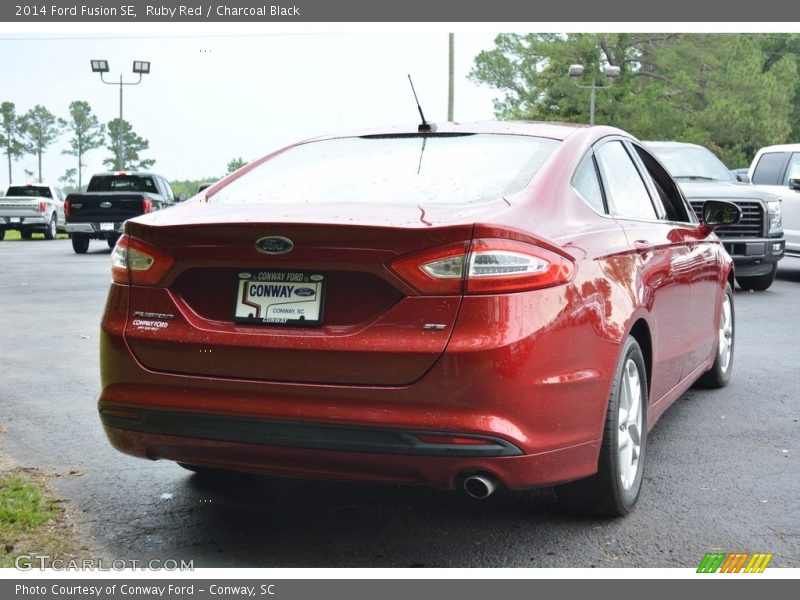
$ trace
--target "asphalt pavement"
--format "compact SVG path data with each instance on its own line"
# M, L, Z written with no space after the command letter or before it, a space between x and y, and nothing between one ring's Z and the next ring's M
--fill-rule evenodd
M122 455L111 448L100 426L95 404L99 393L98 330L110 279L109 251L104 242L92 242L88 255L74 255L68 240L0 242L0 463L36 468L57 475L52 481L95 557L114 559L192 559L195 567L696 567L707 551L773 552L771 567L800 567L800 406L798 395L800 323L800 259L783 259L775 284L765 293L735 292L737 330L733 380L728 388L714 391L690 390L661 419L650 435L644 489L636 510L625 519L580 518L560 512L549 489L518 493L503 490L481 502L455 492L408 486L374 485L236 475L208 481L168 462L151 462Z

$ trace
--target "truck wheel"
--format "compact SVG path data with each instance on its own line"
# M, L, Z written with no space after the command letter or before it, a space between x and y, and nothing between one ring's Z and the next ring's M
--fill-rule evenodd
M711 369L701 376L696 385L703 388L721 388L727 386L731 377L734 352L735 330L735 320L732 287L727 283L724 293L718 330L718 343L715 360Z
M56 215L57 214L53 213L49 222L48 227L44 234L45 240L55 240L57 236L57 220Z
M647 411L648 395L647 374L641 348L634 337L629 337L624 344L616 371L607 410L604 428L604 434L599 456L597 473L592 477L555 487L559 502L569 511L610 516L625 516L633 509L638 499L642 483L647 435Z
M29 229L21 229L20 232L21 238L25 240L30 240L32 237L32 231Z
M120 234L111 234L107 239L107 243L109 248L113 249L115 246L120 237L121 237Z
M736 277L737 282L741 288L746 290L761 291L768 289L774 281L777 273L777 263L774 263L771 272L758 276L744 276Z
M5 235L5 230L4 228L0 228L0 241L2 241L4 239Z
M82 234L73 234L71 240L73 249L75 253L80 254L84 254L88 251L90 239L88 235Z

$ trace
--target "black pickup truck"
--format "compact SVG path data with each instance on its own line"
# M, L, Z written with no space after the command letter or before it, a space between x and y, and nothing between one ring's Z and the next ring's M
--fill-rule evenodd
M171 206L178 201L167 180L159 175L146 172L107 172L93 175L85 193L69 194L65 200L66 230L70 234L74 251L79 254L86 253L91 239L103 239L107 241L108 246L113 248L121 234L124 221L133 217Z

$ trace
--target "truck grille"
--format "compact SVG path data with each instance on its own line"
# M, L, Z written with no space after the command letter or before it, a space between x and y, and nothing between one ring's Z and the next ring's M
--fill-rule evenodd
M716 232L727 238L738 237L742 238L753 237L762 237L764 229L764 215L763 208L760 202L754 201L739 201L735 203L742 209L742 219L738 224L729 226L717 227ZM705 200L692 200L691 204L698 218L702 218L702 207Z

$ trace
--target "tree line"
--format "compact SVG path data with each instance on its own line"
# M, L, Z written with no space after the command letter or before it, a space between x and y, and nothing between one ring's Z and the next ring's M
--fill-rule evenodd
M492 49L478 54L469 78L497 89L505 96L495 101L495 116L502 119L523 119L585 123L589 121L589 90L578 88L567 74L571 64L582 64L586 70L577 83L608 86L596 91L596 123L618 126L645 140L675 140L697 143L709 147L731 168L747 166L759 147L800 139L800 79L799 75L800 35L780 33L748 34L610 33L574 34L529 34L499 34ZM607 65L620 67L621 76L612 82L602 75Z
M18 115L14 102L5 101L0 104L0 146L7 159L9 184L13 183L12 163L26 155L36 155L38 162L38 181L42 182L42 158L45 150L66 133L71 134L67 148L61 153L77 157L77 167L68 169L59 180L64 186L81 188L85 154L105 146L112 154L102 162L111 170L120 165L122 169L133 170L148 169L155 163L155 159L141 159L139 153L149 149L149 142L134 132L129 122L116 118L103 125L93 111L87 101L72 101L69 106L69 119L63 119L55 115L42 105L36 105L24 114ZM25 173L31 180L35 174L26 169Z

